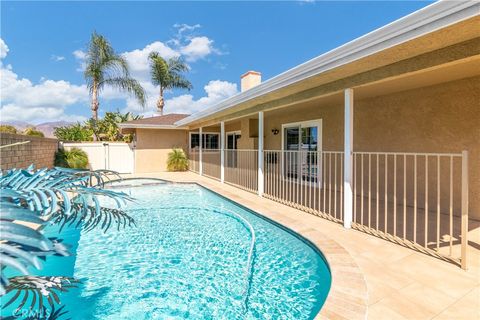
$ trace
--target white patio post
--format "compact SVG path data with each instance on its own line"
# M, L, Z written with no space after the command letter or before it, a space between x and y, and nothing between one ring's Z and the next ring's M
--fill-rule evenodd
M224 183L224 172L225 152L225 124L223 121L219 124L221 125L220 147L221 151L220 149L221 154L220 155L221 169L220 174L221 182Z
M201 126L199 129L199 174L202 175L203 175L203 153L202 155L203 149L203 131Z
M258 117L258 196L262 196L264 192L264 114L263 112L259 112Z
M353 209L353 161L352 157L353 147L353 116L354 110L353 89L346 89L344 92L344 183L344 228L351 228L354 207Z

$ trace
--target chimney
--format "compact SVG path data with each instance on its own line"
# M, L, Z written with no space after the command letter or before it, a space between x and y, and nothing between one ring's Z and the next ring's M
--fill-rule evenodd
M249 71L247 72L241 76L241 92L243 92L250 89L251 88L256 86L261 83L261 73L256 71Z

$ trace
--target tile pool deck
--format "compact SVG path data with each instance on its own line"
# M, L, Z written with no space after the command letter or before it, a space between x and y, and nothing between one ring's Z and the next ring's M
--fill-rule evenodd
M326 302L317 319L437 319L480 319L480 228L472 228L469 233L468 270L464 271L455 265L352 229L348 231L338 224L239 189L190 172L180 173L165 173L126 175L124 177L143 177L158 178L176 182L196 182L290 228L309 239L319 247L325 255L332 268L332 288Z

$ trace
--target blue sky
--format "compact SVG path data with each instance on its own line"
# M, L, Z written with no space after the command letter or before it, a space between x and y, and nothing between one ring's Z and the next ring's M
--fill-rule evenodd
M99 114L112 110L131 111L148 115L154 112L157 90L149 80L147 58L149 51L156 50L166 57L181 55L188 63L191 69L187 76L195 88L189 92L180 90L167 93L165 112L182 112L191 113L214 104L239 91L239 76L250 69L260 71L264 80L423 7L431 3L414 1L392 2L349 2L345 1L327 2L294 1L290 2L11 2L1 1L1 117L3 121L19 120L35 123L60 120L76 121L90 117L89 99L82 73L83 51L93 30L107 37L117 52L123 54L129 63L133 74L144 86L149 97L147 106L143 109L128 95L107 89L103 92Z

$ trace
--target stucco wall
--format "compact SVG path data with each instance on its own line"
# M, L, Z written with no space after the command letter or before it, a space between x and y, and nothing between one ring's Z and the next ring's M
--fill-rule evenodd
M469 183L470 217L480 220L480 77L474 77L433 86L365 99L355 100L354 119L354 150L358 151L437 152L442 153L469 151ZM323 119L323 150L343 150L343 100L331 98L329 102L311 102L296 106L266 113L265 118L265 149L281 150L281 134L274 135L270 132L274 128L281 130L281 124L314 119ZM443 176L449 173L445 171L442 175L442 181L448 181ZM459 201L454 204L458 213ZM442 194L447 191L442 186Z
M142 173L166 171L166 165L168 154L173 148L181 148L187 151L188 149L188 132L185 130L174 130L140 129L136 129L135 167L135 173Z
M0 138L2 146L24 141L30 141L30 143L0 149L0 166L2 170L7 170L13 168L25 168L32 164L37 168L52 167L54 164L54 157L55 153L58 149L58 140L56 139L28 136L15 134L1 133Z

